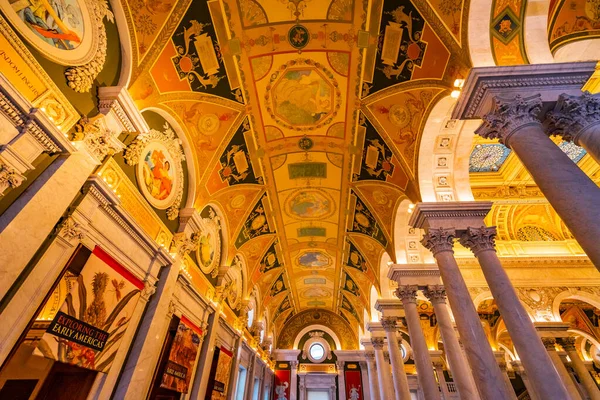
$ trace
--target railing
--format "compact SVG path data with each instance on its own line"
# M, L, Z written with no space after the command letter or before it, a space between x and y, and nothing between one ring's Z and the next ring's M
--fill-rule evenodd
M454 382L447 382L446 385L447 385L447 389L449 393L454 393L458 392L458 391Z

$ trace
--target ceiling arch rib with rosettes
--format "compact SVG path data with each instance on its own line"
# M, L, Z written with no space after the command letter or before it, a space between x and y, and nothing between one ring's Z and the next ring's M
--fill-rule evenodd
M467 0L383 1L333 0L325 7L315 0L164 0L150 5L138 0L124 0L131 31L135 34L130 92L139 108L158 107L179 122L192 145L198 171L195 208L211 204L219 206L227 224L228 262L240 253L248 270L249 287L258 286L272 321L282 324L305 309L322 308L338 312L352 327L361 323L371 285L379 285L379 265L384 252L394 256L393 222L398 204L404 199L419 200L416 165L420 138L428 113L439 99L449 94L454 78L464 78L468 67L465 30L458 7L468 7Z

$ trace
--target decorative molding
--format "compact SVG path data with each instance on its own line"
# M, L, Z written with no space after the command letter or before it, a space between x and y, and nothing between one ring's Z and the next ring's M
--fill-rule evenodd
M492 111L483 116L483 122L481 126L475 130L475 134L487 139L497 139L503 144L510 147L509 142L510 137L517 131L524 127L534 125L541 127L540 116L543 104L541 98L541 94L536 94L528 97L524 97L517 95L513 98L505 98L497 96L493 98L494 102Z
M397 321L398 319L399 318L395 317L383 316L380 321L383 328L386 332L396 332L397 328Z
M178 253L176 254L182 258L189 253L197 250L199 245L200 239L200 235L197 233L193 233L188 236L185 232L181 232L174 235L170 247L170 252Z
M444 285L428 285L423 291L423 293L428 299L432 304L446 304L446 291Z
M377 350L382 350L384 346L384 342L385 342L383 337L372 337L371 339L371 343L374 349Z
M70 138L73 141L80 141L84 143L89 154L96 159L98 163L102 162L106 156L112 155L123 149L124 145L104 126L101 119L91 120L84 116L78 122L75 126Z
M24 180L26 180L25 176L24 176L0 159L0 197L2 197L5 191L10 188L15 188L21 185Z
M65 74L67 81L69 87L77 92L83 93L90 91L97 76L104 67L107 49L107 39L106 30L104 24L104 19L110 22L114 23L114 16L108 5L107 0L86 1L91 12L92 22L95 26L98 36L98 42L92 59L87 63L83 65L70 67L66 69Z
M78 240L83 240L85 237L87 232L72 216L68 216L58 225L56 229L56 233L61 236L67 240L77 239Z
M148 132L150 128L137 107L126 87L122 86L116 86L112 87L98 87L98 94L99 102L98 109L103 114L108 114L111 110L115 114L117 118L122 125L124 130L131 132L139 132L144 133Z
M558 345L559 343L567 353L574 352L576 352L575 341L576 343L576 338L574 337L560 337L562 338L557 338Z
M151 282L147 280L145 281L144 282L144 288L142 289L141 296L142 299L147 302L150 298L156 291L157 288L156 288L155 284L151 283Z
M470 226L477 226L482 224L483 220L492 208L492 202L476 201L463 201L461 202L423 202L417 203L410 218L409 225L414 228L424 229L453 227L457 230L463 230Z

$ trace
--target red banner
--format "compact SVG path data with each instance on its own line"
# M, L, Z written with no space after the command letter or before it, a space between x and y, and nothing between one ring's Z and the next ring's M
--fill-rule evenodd
M187 393L192 372L200 344L200 340L202 332L200 328L196 326L184 316L182 316L169 354L169 358L165 367L161 383L161 387L173 390L182 393Z
M290 399L290 370L275 370L274 395L274 400L285 400Z
M363 400L362 384L361 377L361 372L358 370L346 370L345 374L346 396L347 400Z

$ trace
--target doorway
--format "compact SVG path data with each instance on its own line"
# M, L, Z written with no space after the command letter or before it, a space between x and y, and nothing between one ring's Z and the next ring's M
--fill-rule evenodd
M331 400L329 391L325 390L326 391L322 390L310 389L307 392L307 400Z

